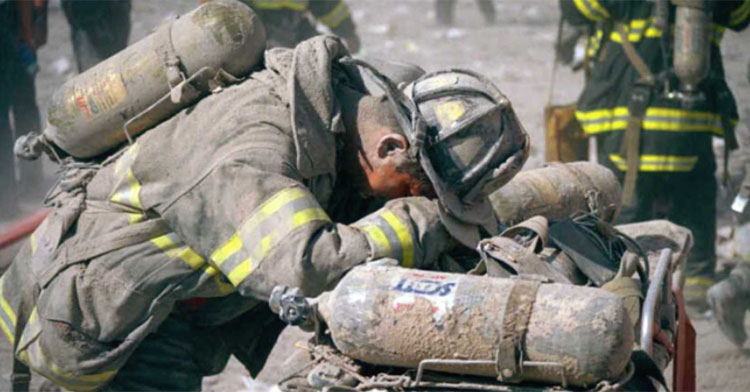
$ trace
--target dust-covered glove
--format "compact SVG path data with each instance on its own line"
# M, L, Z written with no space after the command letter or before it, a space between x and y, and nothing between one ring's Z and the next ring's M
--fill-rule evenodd
M436 262L441 254L453 248L456 244L442 223L439 214L437 201L432 200L422 197L408 197L390 201L384 207L351 225L363 232L367 238L371 248L370 261L382 258L392 258L398 260L403 267L414 268L424 268Z

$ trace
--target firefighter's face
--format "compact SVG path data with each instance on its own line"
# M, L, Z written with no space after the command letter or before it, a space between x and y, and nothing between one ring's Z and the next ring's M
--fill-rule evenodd
M390 199L409 196L431 195L432 189L418 162L408 155L409 142L401 132L397 121L385 97L359 96L355 105L343 107L344 123L347 130L346 143L348 147L343 169L362 195L366 196Z

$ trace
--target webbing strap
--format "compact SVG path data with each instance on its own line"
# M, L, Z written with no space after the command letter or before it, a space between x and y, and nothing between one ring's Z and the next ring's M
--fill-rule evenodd
M641 128L650 97L651 89L655 83L655 79L648 66L628 39L624 26L621 22L617 22L614 27L623 39L621 44L628 60L640 75L640 79L634 87L629 104L629 115L625 131L622 147L621 156L625 156L627 167L623 189L622 203L626 206L632 206L635 202L635 191L640 163L640 136Z
M627 38L628 34L625 30L623 23L617 21L615 28L622 38L622 46L627 58L639 74L643 82L649 83L653 83L655 79L649 68L630 41Z
M12 391L15 392L28 392L30 389L31 376L30 369L24 364L14 356L13 360L11 377Z
M56 261L42 271L39 282L42 288L46 287L58 274L70 266L96 257L111 251L144 242L152 238L168 233L170 229L163 219L158 218L135 225L127 226L108 233L100 237L77 244L68 246L64 245L58 250L59 254Z
M521 381L523 356L523 349L524 339L539 286L542 282L517 280L510 292L503 317L503 335L499 344L496 360L498 379L503 382L516 383Z

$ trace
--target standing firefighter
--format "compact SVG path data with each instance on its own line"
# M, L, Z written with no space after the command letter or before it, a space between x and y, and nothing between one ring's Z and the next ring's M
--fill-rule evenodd
M34 81L38 68L36 53L37 49L45 44L47 35L46 26L46 18L47 0L26 1L12 0L0 0L0 181L3 185L0 191L0 219L12 217L18 212L18 194L33 192L42 184L42 168L40 162L20 162L20 183L16 179L16 162L13 156L13 146L14 138L33 131L38 132L41 128L39 111L37 106Z
M131 25L130 18L131 0L62 0L62 7L71 29L71 39L77 64L78 72L82 72L120 51L127 46Z
M349 8L344 0L329 0L325 1L313 0L241 0L255 11L264 23L267 31L268 48L283 47L292 48L302 41L318 34L315 23L321 23L344 40L350 52L354 53L359 50L360 40ZM205 2L211 0L199 0Z
M572 25L595 24L591 75L579 100L576 116L587 134L596 137L599 162L613 169L624 183L622 221L640 221L662 217L691 229L695 237L695 245L688 261L685 296L692 309L705 310L705 292L712 283L716 261L714 240L716 225L715 201L716 197L715 162L712 146L712 136L726 136L728 143L734 140L733 131L738 119L736 102L725 81L719 44L725 29L742 30L750 23L750 1L668 1L559 0L563 15ZM693 81L684 75L685 52L681 51L688 29L703 28L706 33L689 36L693 44L705 42L705 74ZM702 23L679 24L688 13L704 18ZM674 27L676 32L673 45L665 31ZM674 46L674 57L670 51L669 46Z
M452 243L448 231L476 241L482 233L495 234L498 226L485 195L508 181L521 167L527 155L527 139L507 99L487 80L470 72L454 71L425 75L411 85L408 96L373 69L368 68L389 94L387 98L367 95L356 65L341 41L333 37L316 37L291 48L265 52L265 69L251 74L245 81L211 95L149 131L99 166L74 165L67 171L53 202L58 206L33 235L0 282L0 325L12 342L20 371L26 365L67 389L87 391L107 386L115 390L199 390L203 376L219 373L233 353L254 376L261 369L283 325L265 302L276 284L302 288L304 295L313 296L330 287L352 266L385 256L398 260L402 266L420 268L432 264ZM419 197L435 193L440 201ZM393 198L379 209L371 205Z
M747 339L747 333L745 329L745 316L750 307L750 255L747 251L747 243L750 239L746 236L734 239L739 242L744 241L744 252L740 252L740 259L727 278L712 286L708 292L708 301L717 322L723 333L736 345L741 348ZM740 222L748 224L747 219L750 214L749 199L750 201L750 160L745 162L744 178L739 191L732 205L732 210L738 214ZM750 84L750 61L747 68L747 79ZM739 230L735 235L743 235L746 231ZM745 150L746 155L750 150Z

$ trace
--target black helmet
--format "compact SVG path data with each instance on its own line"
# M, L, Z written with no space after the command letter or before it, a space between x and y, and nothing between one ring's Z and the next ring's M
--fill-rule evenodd
M528 137L513 110L510 102L491 81L469 70L453 69L425 74L399 90L392 81L377 70L361 60L344 60L365 67L384 91L393 105L400 124L410 142L410 153L419 158L420 164L430 179L440 199L444 220L468 223L465 228L480 225L490 234L497 234L497 222L487 196L506 183L520 171L528 156ZM465 230L449 227L452 233L463 242L473 246L479 238L478 233L472 233L471 238L466 238Z

